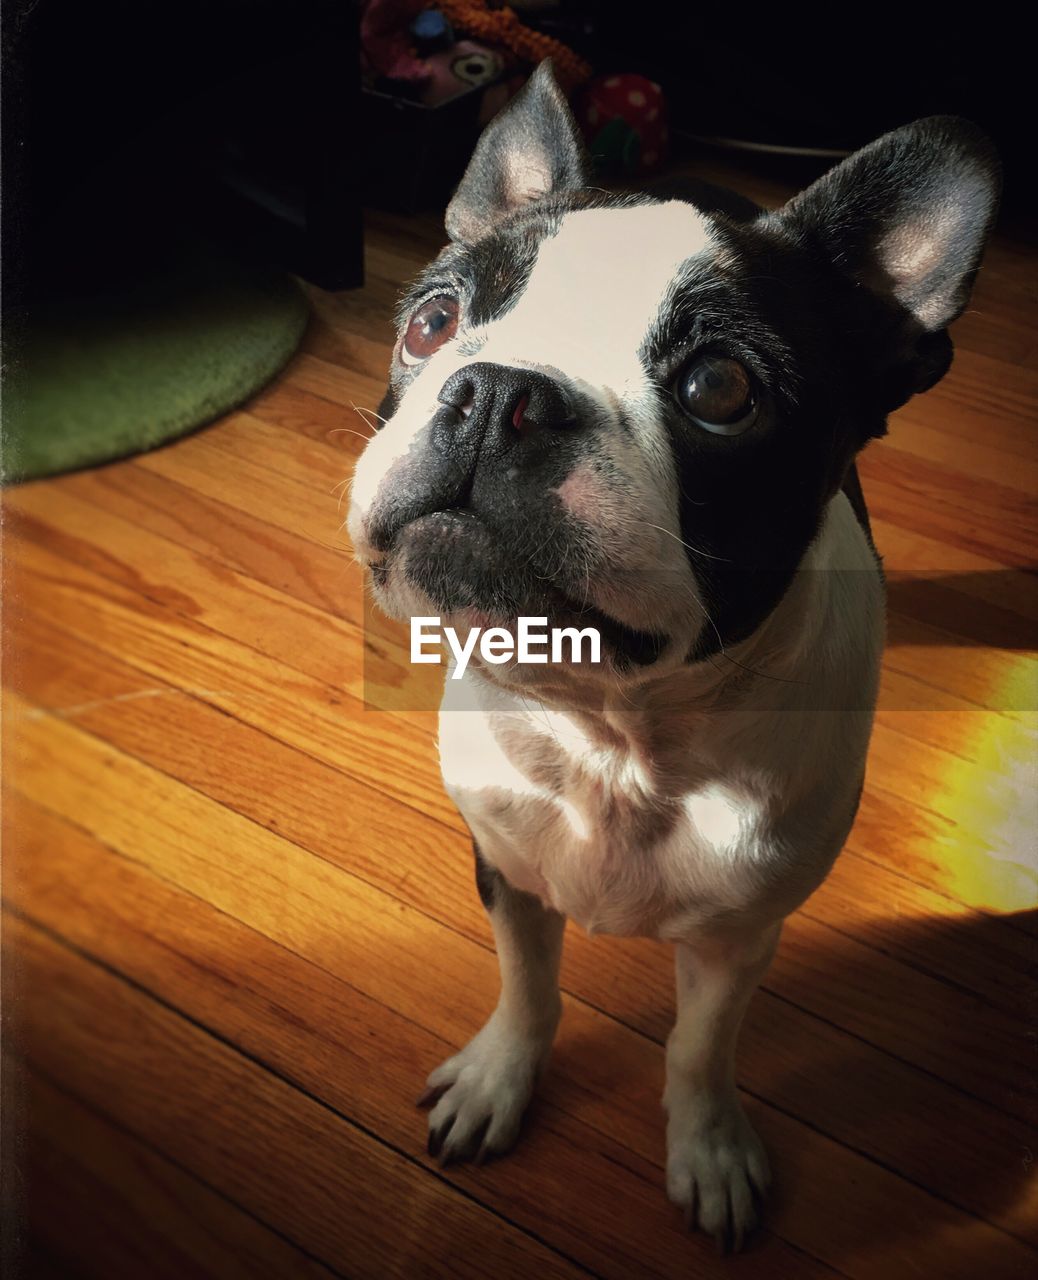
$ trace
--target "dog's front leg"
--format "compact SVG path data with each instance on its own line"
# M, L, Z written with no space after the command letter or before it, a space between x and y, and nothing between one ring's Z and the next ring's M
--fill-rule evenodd
M774 925L760 932L678 945L676 955L677 1019L667 1045L664 1103L667 1113L667 1185L669 1198L684 1210L689 1226L697 1225L714 1236L722 1247L740 1248L746 1234L755 1226L758 1215L757 1199L764 1194L770 1177L764 1148L742 1111L735 1088L734 1059L737 1036L748 1002L774 953L782 925Z
M501 975L501 989L497 1007L479 1033L459 1052L430 1073L421 1104L435 1103L429 1118L429 1152L444 1161L474 1158L478 1164L487 1155L504 1153L514 1144L536 1081L547 1059L562 1010L558 981L565 917L543 906L535 896L516 890L484 860L475 846L477 886L493 927Z

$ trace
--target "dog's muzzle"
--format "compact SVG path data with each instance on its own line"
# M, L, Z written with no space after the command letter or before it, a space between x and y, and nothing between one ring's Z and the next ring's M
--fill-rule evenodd
M549 443L547 437L560 431L571 432L579 424L567 393L555 380L538 371L478 361L454 372L444 383L437 397L439 407L430 421L420 464L399 469L374 509L368 525L368 540L375 551L388 552L401 528L419 518L439 512L468 510L478 469L484 477L534 463Z

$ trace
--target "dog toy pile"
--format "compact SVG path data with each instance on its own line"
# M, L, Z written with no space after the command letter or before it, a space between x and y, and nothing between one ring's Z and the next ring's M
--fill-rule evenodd
M618 172L624 175L643 175L657 169L666 157L668 141L664 96L660 86L642 76L633 74L615 74L593 79L574 102L574 112L590 151L600 171Z
M507 7L491 10L486 0L439 0L439 8L454 28L487 43L504 48L521 61L534 65L550 57L560 85L568 92L589 79L591 71L590 65L560 41L525 25L512 8Z
M365 0L361 21L361 41L368 82L385 93L435 108L477 88L485 89L479 105L479 122L485 124L519 90L533 68L549 58L559 85L572 101L575 116L599 173L622 180L651 173L665 161L668 145L665 105L660 86L638 74L609 72L593 78L591 65L566 43L524 21L526 7L541 8L544 1L514 0L514 7L492 5L489 0L439 0L435 7L426 7L422 0Z
M590 79L591 67L562 41L526 25L511 7L491 8L485 0L443 0L431 9L420 0L366 0L361 17L361 46L369 78L390 83L392 92L434 107L475 87L505 82L491 105L495 111L521 86L530 70L545 58L552 58L560 82L569 92Z

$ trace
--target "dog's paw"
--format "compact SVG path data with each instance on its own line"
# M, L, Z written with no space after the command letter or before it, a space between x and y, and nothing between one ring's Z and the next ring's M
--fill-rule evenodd
M442 1163L470 1159L480 1163L489 1156L504 1154L514 1145L537 1079L550 1047L551 1036L535 1038L515 1033L496 1013L468 1045L429 1074L419 1106L433 1106L429 1117L428 1152Z
M670 1108L667 1133L667 1189L670 1200L682 1209L688 1228L698 1227L713 1236L721 1251L740 1250L746 1238L758 1224L761 1204L770 1182L768 1160L763 1146L736 1100L719 1106L698 1104L693 1096L686 1104Z

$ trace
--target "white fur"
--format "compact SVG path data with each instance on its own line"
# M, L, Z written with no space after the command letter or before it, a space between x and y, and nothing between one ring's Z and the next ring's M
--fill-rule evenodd
M606 404L604 391L611 391L626 403L637 405L647 389L646 374L638 355L640 343L656 317L676 275L686 261L713 248L709 223L686 202L671 201L659 204L583 210L566 214L556 235L544 240L520 300L499 320L488 326L481 359L560 369Z
M883 596L873 558L845 496L831 502L822 530L783 602L757 634L730 654L740 664L700 664L638 687L602 693L599 705L547 706L510 692L473 670L464 699L448 690L440 719L440 752L445 783L488 859L514 883L594 931L645 934L679 940L735 911L767 923L791 911L822 879L846 834L863 771L883 636ZM747 686L746 666L771 677ZM452 710L452 705L477 706L483 714ZM538 771L550 763L555 787Z

